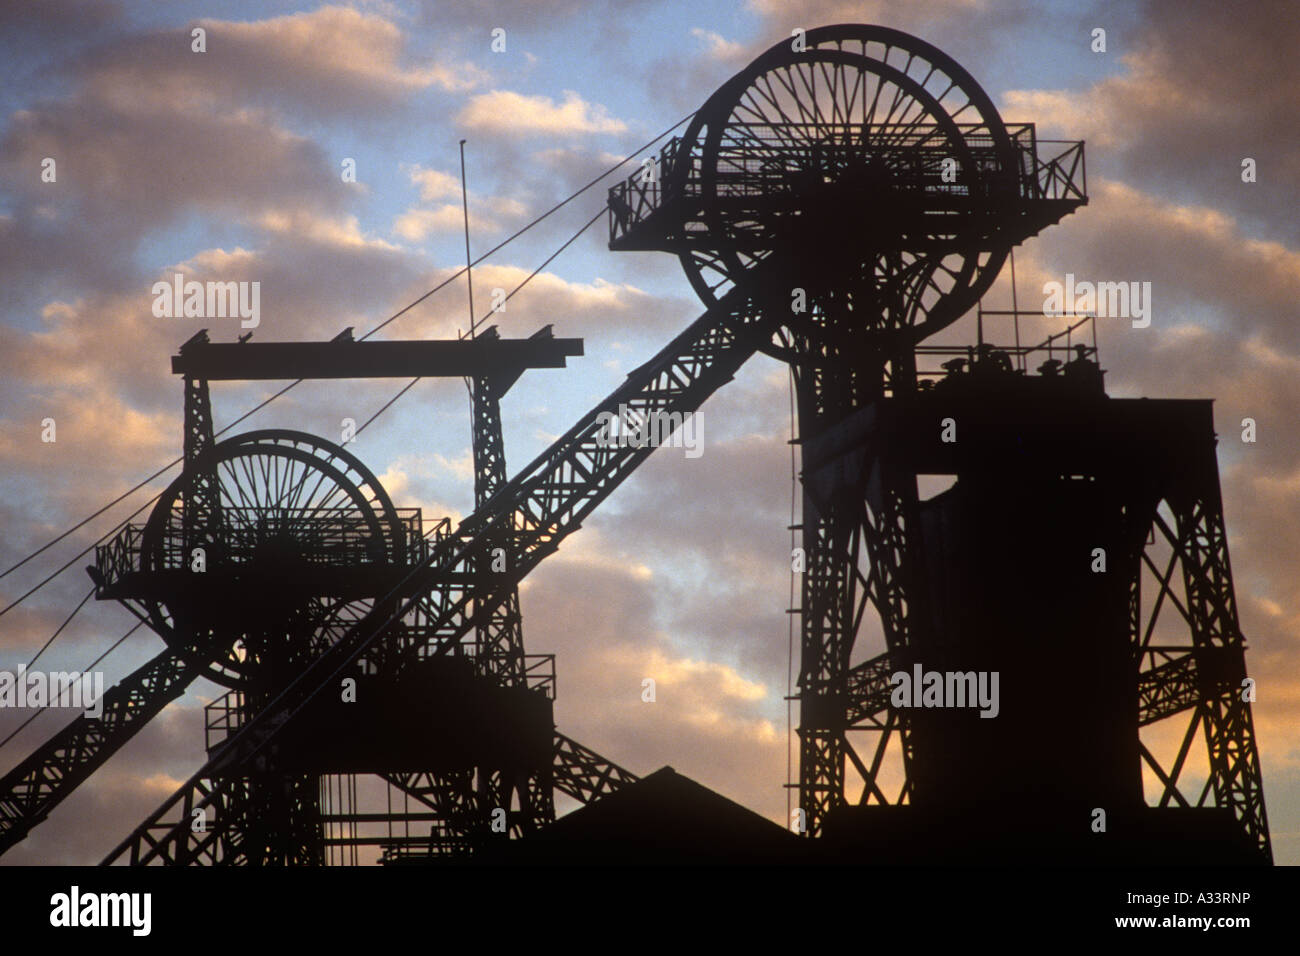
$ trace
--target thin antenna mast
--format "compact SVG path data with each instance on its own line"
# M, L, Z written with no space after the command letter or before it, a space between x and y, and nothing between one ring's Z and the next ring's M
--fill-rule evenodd
M468 290L470 327L469 332L471 339L475 337L475 316L473 302L472 273L472 260L470 248L470 239L467 197L467 186L465 168L465 139L460 139L459 144L462 187L462 201L464 217L464 227L466 258L467 265L466 274Z

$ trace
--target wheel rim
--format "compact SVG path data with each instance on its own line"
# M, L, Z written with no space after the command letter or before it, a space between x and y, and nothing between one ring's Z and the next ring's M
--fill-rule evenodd
M326 650L354 623L373 610L376 596L345 600L301 592L297 582L310 581L311 565L333 550L372 563L390 562L402 551L406 535L392 503L376 477L349 452L314 436L287 430L266 430L238 435L217 445L166 489L144 529L143 566L149 571L181 573L180 587L171 597L145 602L152 625L183 658L219 684L243 689L270 658L302 662ZM204 473L213 475L217 505L211 526L185 541L185 502ZM196 546L203 547L207 573L222 584L207 594L184 576ZM273 586L242 592L239 585L270 572L273 580L295 582L295 591L276 593Z
M716 92L691 121L664 190L689 198L682 235L704 232L713 240L708 249L686 243L679 255L695 291L710 308L737 284L755 284L760 262L768 284L786 282L808 288L809 312L850 311L859 327L886 334L905 332L913 342L960 317L997 276L1009 248L992 240L977 244L969 234L951 239L947 250L931 241L914 250L897 237L877 236L873 243L831 228L828 240L811 253L809 243L837 212L833 205L817 210L815 176L832 173L831 201L851 176L862 195L897 172L888 168L888 147L904 142L943 146L934 151L952 157L971 180L994 180L1016 166L1016 151L994 106L977 83L945 54L909 35L879 27L847 25L809 31L804 52L795 53L787 41L773 47ZM783 188L805 208L775 221L745 220L727 212L728 198L747 191L778 196ZM978 169L959 124L979 126L997 154L996 169ZM810 225L800 230L796 218L802 212Z

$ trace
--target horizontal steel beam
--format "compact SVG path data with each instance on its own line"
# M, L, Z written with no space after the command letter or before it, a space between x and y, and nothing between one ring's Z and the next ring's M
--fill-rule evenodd
M515 374L526 368L564 368L567 357L583 355L583 339L540 337L525 339L486 338L447 340L226 343L194 342L172 358L172 373L208 380L323 379L405 377L446 377Z
M1194 653L1190 652L1140 673L1136 689L1139 703L1139 726L1145 726L1197 706L1204 694L1200 687ZM894 669L887 652L850 668L846 675L846 690L843 709L847 726L859 728L872 723L875 730L883 727L889 709L892 689L889 679Z
M384 653L406 659L447 654L487 614L492 613L527 573L547 556L653 452L654 448L609 443L603 416L625 405L653 413L692 413L733 377L755 352L755 340L770 336L767 314L746 309L748 289L737 287L648 361L462 523L455 532L435 544L424 564L436 575L470 572L485 560L490 547L504 547L507 567L497 588L443 586L403 602L395 611L379 606L308 666L277 698L223 744L216 754L103 861L106 865L119 860L140 864L214 859L225 850L214 843L214 830L195 835L189 826L194 811L225 802L239 779L227 770L249 759L339 670L378 644ZM556 749L555 788L585 802L629 780L627 772L563 741ZM389 626L410 615L420 627L413 630Z

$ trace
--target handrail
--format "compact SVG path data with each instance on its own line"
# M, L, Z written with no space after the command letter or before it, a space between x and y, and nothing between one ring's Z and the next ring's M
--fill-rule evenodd
M1007 130L1018 160L1011 169L1004 168L1005 156L986 124L956 124L974 168L948 168L952 152L946 129L935 124L872 124L866 136L872 147L863 150L863 125L793 123L746 125L743 135L723 132L711 179L716 200L737 201L807 196L819 172L851 168L868 183L873 175L880 177L894 190L926 196L999 201L1014 198L1031 201L1086 201L1082 141L1039 140L1033 123L1008 125ZM637 226L682 202L703 197L702 152L696 145L688 158L682 155L682 141L675 137L662 149L657 160L611 188L609 195L611 244L632 233ZM1041 155L1042 147L1053 148L1063 143L1067 147L1054 155ZM818 136L801 139L799 133L815 129ZM672 230L678 223L662 223ZM668 218L683 218L678 211Z
M228 507L223 509L219 542L222 561L237 564L253 559L262 543L281 527L292 529L294 540L311 543L304 556L313 564L340 566L375 563L384 559L393 564L416 564L427 556L429 548L452 533L450 518L441 518L426 535L423 530L423 517L421 508L394 508L403 534L394 554L371 533L371 517L355 509L298 509L277 513L278 523L259 521L265 515L261 509ZM144 525L129 524L108 542L96 547L96 568L107 586L135 572L187 567L190 559L183 528L173 522L163 526L160 555L160 567L145 568Z

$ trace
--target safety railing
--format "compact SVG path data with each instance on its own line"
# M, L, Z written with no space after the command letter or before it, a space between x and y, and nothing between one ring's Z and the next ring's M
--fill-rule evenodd
M435 821L431 827L429 838L395 838L390 842L381 843L382 849L379 862L383 864L399 864L406 861L426 861L430 859L466 857L475 849L475 842L443 821Z
M754 124L724 130L709 170L709 200L749 208L743 200L806 200L827 184L867 190L878 187L903 195L1009 201L1070 200L1087 201L1082 142L1038 141L1033 123L1006 126L1016 158L1011 165L985 124L957 124L963 146L955 150L948 128L940 125ZM679 138L672 138L659 155L609 191L610 243L626 237L664 208L705 198L706 187L702 149L697 145L688 152ZM672 215L659 228L688 230L698 211L687 207Z
M525 683L528 689L539 692L552 701L556 699L556 679L555 654L524 654L524 661Z
M1043 160L1036 157L1035 178L1038 189L1037 198L1055 200L1069 200L1086 201L1086 167L1082 141L1043 140L1038 145L1050 147L1065 145L1063 151L1050 159Z
M237 690L231 690L205 706L205 747L210 754L215 747L229 737L242 726L243 704L243 694Z
M423 561L432 546L452 532L449 518L440 519L426 536L420 508L395 509L400 530L397 541L390 540L390 528L383 524L377 536L371 516L353 509L320 509L275 510L225 507L221 512L221 522L215 541L204 558L209 569L219 562L239 565L250 562L279 539L308 564L343 567L379 563L412 565ZM107 587L134 571L185 568L191 564L194 542L186 539L184 530L177 520L163 526L154 554L144 555L143 525L128 525L110 541L96 547L96 567Z
M1025 375L1032 367L1041 376L1071 378L1083 371L1090 382L1095 378L1098 362L1095 317L1085 316L1060 331L1030 345L996 345L986 342L970 345L920 345L915 348L917 384L923 391L945 381L953 381L968 376L985 378L1000 375ZM1021 312L1022 317L1041 317L1041 313Z
M657 210L667 205L669 198L663 191L663 183L673 184L677 196L683 195L683 188L690 178L683 176L676 170L682 143L679 137L672 137L655 158L647 158L639 171L611 188L608 195L608 207L610 211L610 241L624 235L637 223L644 221Z
M95 565L105 586L120 580L128 574L139 569L143 526L135 525L128 525L107 543L95 546Z

